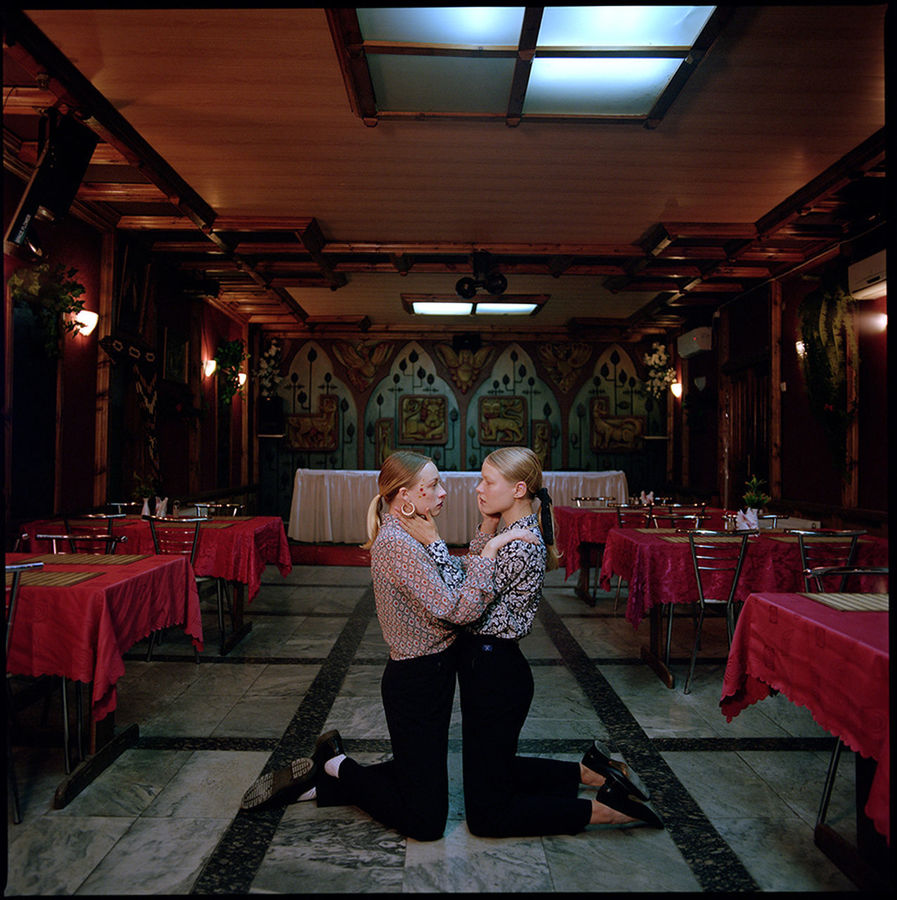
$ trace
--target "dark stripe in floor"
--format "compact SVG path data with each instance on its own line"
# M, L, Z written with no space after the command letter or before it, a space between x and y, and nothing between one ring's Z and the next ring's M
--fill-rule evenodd
M759 887L728 844L719 834L671 769L600 671L587 656L548 601L543 600L538 611L540 621L608 731L612 750L617 749L651 788L651 803L663 818L666 828L703 890L719 892L742 891L758 891Z

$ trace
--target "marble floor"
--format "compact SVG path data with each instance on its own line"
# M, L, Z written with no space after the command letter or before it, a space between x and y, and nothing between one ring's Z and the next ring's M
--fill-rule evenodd
M62 748L41 740L13 748L24 818L18 826L9 821L6 895L87 894L474 892L852 891L857 889L813 844L813 827L832 742L808 714L780 695L763 700L728 724L718 708L726 648L723 622L709 621L691 694L682 694L692 630L688 619L677 623L673 656L677 688L665 688L638 656L647 629L634 630L604 593L593 608L579 600L561 572L550 573L536 627L521 645L535 673L535 699L521 739L521 752L577 761L593 737L602 738L639 773L666 825L665 830L589 828L577 835L505 839L477 839L466 829L460 779L460 715L456 704L450 737L451 808L445 836L432 844L407 840L353 807L317 808L313 801L250 814L239 810L242 793L265 768L309 753L319 732L337 726L352 757L367 763L389 757L389 740L379 697L379 678L387 653L376 621L368 568L297 565L286 578L269 566L260 594L247 609L254 628L227 657L217 657L214 602L203 604L208 646L197 665L185 636L172 628L148 663L139 644L129 653L118 693L117 728L137 722L140 739L63 809L52 809L54 790L63 777ZM850 753L842 758L827 821L852 842L855 835L853 768Z

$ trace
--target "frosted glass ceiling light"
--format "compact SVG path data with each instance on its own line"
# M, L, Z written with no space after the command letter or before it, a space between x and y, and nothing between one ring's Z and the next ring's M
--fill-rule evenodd
M400 42L419 44L454 45L460 44L484 47L516 47L519 38L524 11L524 7L444 7L413 8L360 8L356 10L364 41Z
M690 47L706 24L715 7L711 6L594 6L546 7L543 14L537 47L676 47Z
M415 302L412 304L413 312L419 315L470 315L472 308L472 303L454 302Z

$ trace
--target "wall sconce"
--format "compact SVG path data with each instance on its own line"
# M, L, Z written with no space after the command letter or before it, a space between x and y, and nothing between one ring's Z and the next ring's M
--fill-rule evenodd
M806 357L806 350L805 343L801 340L795 341L795 349L798 357L802 359Z
M82 309L72 317L72 321L76 328L76 333L87 336L93 332L97 325L99 317L97 313L89 310Z
M238 383L241 388L246 384L247 378L247 374L243 372L239 372L237 377L238 379Z
M207 378L214 374L217 368L217 361L214 359L207 359L203 364L203 373Z
M670 388L671 392L677 399L681 398L683 390L683 386L679 381L671 383Z

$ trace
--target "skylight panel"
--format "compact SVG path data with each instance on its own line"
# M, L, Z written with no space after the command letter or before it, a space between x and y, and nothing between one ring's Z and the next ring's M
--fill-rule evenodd
M430 45L469 45L481 47L516 47L519 40L524 11L522 7L433 7L429 8L357 8L357 14L364 41L397 42Z

